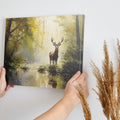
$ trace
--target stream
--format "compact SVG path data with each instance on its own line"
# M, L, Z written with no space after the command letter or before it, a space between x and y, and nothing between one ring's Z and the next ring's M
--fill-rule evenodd
M47 70L45 70L41 72L38 71L38 67L35 66L29 67L29 65L27 70L21 69L9 69L9 76L8 78L9 84L19 85L26 86L34 86L39 87L54 88L64 88L65 84L64 86L65 83L63 81L61 76L57 74L55 75L50 75L49 71Z

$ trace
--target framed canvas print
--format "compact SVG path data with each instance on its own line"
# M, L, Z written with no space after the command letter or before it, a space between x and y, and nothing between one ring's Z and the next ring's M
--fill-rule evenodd
M82 71L83 57L83 50L84 28L84 15L67 15L65 16L49 16L35 17L13 18L8 18L6 19L5 42L5 46L4 65L6 69L6 77L8 84L13 85L32 86L52 88L64 88L67 82L78 70Z

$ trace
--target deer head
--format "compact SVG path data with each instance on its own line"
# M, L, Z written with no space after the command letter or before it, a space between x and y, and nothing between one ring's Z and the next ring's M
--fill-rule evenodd
M60 42L57 43L53 41L53 38L51 38L51 42L53 43L53 47L54 45L56 50L57 47L58 50L59 46L61 46L62 41L63 43L64 38L62 38Z

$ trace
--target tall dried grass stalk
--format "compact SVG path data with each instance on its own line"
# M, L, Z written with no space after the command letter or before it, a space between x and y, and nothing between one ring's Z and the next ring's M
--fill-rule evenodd
M83 89L81 85L79 85L79 88L75 88L78 90L79 94L78 94L81 102L84 114L85 120L91 120L91 113L87 102L86 99Z
M92 69L94 75L97 79L97 85L98 91L95 90L95 91L97 94L101 103L103 110L103 111L105 115L108 120L120 120L120 112L119 114L120 110L120 47L119 40L117 40L118 52L118 65L117 70L114 74L113 69L113 65L112 61L109 60L109 56L107 48L106 42L104 42L104 51L105 57L103 62L102 71L101 73L100 70L97 66L96 66L94 62L91 63Z

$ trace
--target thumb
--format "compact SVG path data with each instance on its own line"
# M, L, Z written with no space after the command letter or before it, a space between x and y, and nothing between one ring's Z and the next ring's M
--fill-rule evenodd
M6 71L4 67L2 67L1 72L1 78L5 78Z

